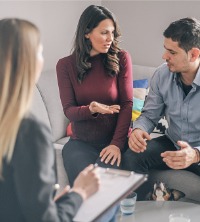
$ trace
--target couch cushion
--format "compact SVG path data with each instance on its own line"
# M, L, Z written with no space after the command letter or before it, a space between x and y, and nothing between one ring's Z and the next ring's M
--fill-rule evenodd
M57 171L58 183L60 186L59 190L57 190L57 194L58 193L63 190L64 187L69 184L68 178L66 172L64 168L62 156L62 151L63 145L55 143L54 142L54 146L56 151L56 163Z
M145 98L147 94L148 83L148 79L141 79L139 80L134 80L133 83L133 99L132 116L132 121L135 121L140 115L144 105Z
M66 136L56 141L57 144L65 145L69 140L70 137Z
M70 122L67 127L66 130L66 136L72 136L73 132L72 134L72 123Z
M39 90L44 103L48 113L51 128L53 137L53 142L57 141L58 140L66 135L66 127L69 122L69 120L65 117L61 103L59 93L57 82L56 72L55 70L52 70L43 72L42 73L39 80L37 84L38 90Z
M139 79L137 80L133 80L133 87L136 88L146 88L147 89L149 84L148 83L148 79Z

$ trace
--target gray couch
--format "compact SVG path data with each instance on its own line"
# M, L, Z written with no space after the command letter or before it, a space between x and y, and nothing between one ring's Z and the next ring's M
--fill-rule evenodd
M63 145L70 139L66 135L66 128L69 121L64 115L60 100L58 88L57 83L56 70L50 70L42 73L38 83L35 89L33 103L32 108L32 112L42 121L49 126L52 132L52 141L55 147L56 154L58 181L60 185L60 189L58 192L68 183L67 175L66 174L63 165L61 153ZM188 201L200 203L200 178L193 173L182 170L169 170L165 171L157 170L151 170L149 179L151 183L158 180L165 182L171 188L177 189L182 191L186 194L186 198L182 199L184 201ZM146 78L150 79L155 69L154 67L150 67L135 65L133 65L133 73L134 79L141 79Z

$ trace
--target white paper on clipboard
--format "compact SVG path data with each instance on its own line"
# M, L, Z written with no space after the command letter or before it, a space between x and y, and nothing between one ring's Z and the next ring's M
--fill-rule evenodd
M118 202L124 197L132 190L134 190L138 188L147 178L147 176L143 174L137 174L133 172L115 169L97 167L99 168L99 170L101 181L100 190L88 199L83 203L74 218L73 221L78 222L91 222L93 221L101 215L107 210Z

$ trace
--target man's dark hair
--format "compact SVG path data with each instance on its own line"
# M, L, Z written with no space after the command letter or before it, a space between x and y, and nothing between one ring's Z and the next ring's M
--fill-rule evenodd
M108 75L113 76L117 75L119 71L119 61L118 54L120 50L118 46L118 38L120 35L120 31L117 22L113 13L111 12L106 8L102 6L90 5L90 6L86 8L80 17L75 36L73 51L76 57L76 64L78 75L78 79L81 83L87 73L87 71L91 68L91 64L89 61L90 55L90 51L92 47L90 41L84 36L89 33L96 27L97 27L100 22L106 19L111 19L113 22L115 30L114 31L114 39L108 52L107 53L102 55L104 58L104 66L107 71L108 71Z
M193 48L199 48L200 50L200 21L194 18L185 18L181 19L171 23L168 28L164 31L163 35L167 38L171 38L174 41L178 42L180 48L184 49L187 52Z

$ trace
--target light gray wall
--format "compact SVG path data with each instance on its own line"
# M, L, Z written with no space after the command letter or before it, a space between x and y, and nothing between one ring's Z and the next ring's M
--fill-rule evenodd
M108 7L116 16L120 25L121 30L122 34L122 39L121 47L127 50L131 53L132 59L134 64L141 65L156 66L160 65L163 61L161 57L163 52L163 37L162 33L172 21L185 17L191 16L200 19L200 1L136 1L132 0L126 1L119 1L113 0L107 1L103 0L101 5Z
M49 1L45 0L41 1L30 1L32 0L20 1L16 0L10 1L0 1L0 18L9 17L18 17L28 19L36 24L40 28L42 36L42 40L44 47L44 51L45 63L44 70L54 69L58 59L69 54L72 46L72 42L78 21L81 14L84 9L91 4L104 5L114 12L119 22L122 32L121 47L129 51L132 56L133 63L139 65L157 66L163 62L161 58L163 50L163 38L162 33L169 23L177 19L188 16L193 16L200 19L200 1L166 1L162 0L156 1L152 1L148 0L144 1L137 1L131 0L127 1L111 0L108 1L104 0L100 1L96 0L79 0Z
M0 1L0 18L9 17L18 17L29 20L35 23L39 28L41 32L42 36L42 40L44 47L44 56L45 60L44 69L45 70L55 69L56 64L59 58L69 55L72 46L72 42L78 21L81 14L85 8L91 4L101 5L101 1L92 0L88 1L83 0L79 1L75 0L75 1L30 1Z

